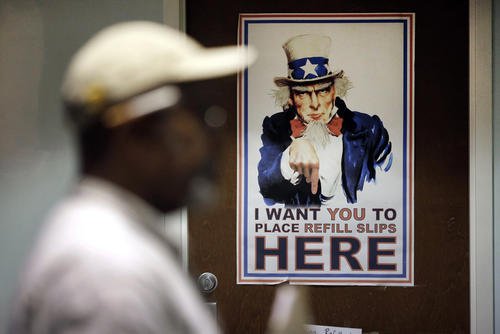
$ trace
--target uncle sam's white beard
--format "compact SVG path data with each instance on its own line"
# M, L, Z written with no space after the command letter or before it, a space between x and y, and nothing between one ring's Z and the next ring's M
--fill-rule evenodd
M323 122L314 120L307 123L306 128L303 133L303 138L307 139L313 143L313 144L318 145L324 149L330 140L330 134L328 130L327 125Z

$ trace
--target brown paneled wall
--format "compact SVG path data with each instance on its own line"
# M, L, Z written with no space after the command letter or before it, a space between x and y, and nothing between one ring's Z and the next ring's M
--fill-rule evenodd
M284 0L267 1L187 0L187 32L207 46L225 45L237 43L238 13L267 13L416 12L415 59L415 194L414 212L415 230L415 287L309 287L316 324L361 327L365 331L376 331L383 333L469 333L468 165L468 2L451 0L421 1L308 1ZM236 77L230 77L218 82L217 89L209 88L199 90L198 94L205 99L211 99L228 111L227 123L218 134L220 154L214 161L218 175L219 196L216 200L216 207L208 212L191 210L189 214L190 264L193 276L205 271L215 272L219 279L219 287L208 299L217 302L219 317L228 333L264 333L275 290L274 286L236 286Z

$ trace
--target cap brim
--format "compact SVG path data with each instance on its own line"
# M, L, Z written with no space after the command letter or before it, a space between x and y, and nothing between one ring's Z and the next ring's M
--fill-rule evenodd
M198 52L193 52L189 57L185 57L182 62L175 64L175 75L171 73L170 81L182 82L187 81L201 80L215 78L232 74L242 71L256 60L257 56L257 52L252 47L236 46L228 46L224 47L200 48Z

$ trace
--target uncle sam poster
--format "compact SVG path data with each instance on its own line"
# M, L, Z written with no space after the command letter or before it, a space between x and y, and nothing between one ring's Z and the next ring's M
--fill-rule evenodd
M277 284L283 282L312 285L413 285L413 139L414 15L410 13L390 14L240 14L239 44L254 46L260 54L257 62L240 75L238 82L237 279L238 284Z

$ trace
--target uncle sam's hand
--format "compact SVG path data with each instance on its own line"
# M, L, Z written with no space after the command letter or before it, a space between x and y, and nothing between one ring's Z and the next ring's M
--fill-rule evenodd
M309 140L302 138L298 138L293 140L290 146L290 151L289 164L292 169L305 176L306 182L311 183L311 190L312 194L316 194L318 189L319 175L319 159L313 146Z

